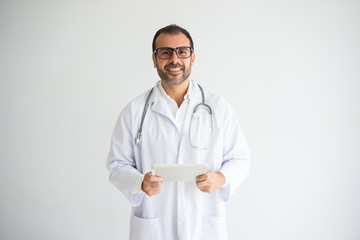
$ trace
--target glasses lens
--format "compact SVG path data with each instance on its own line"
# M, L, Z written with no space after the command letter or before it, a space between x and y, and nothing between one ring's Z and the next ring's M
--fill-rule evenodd
M157 50L157 54L159 58L166 59L171 58L172 52L173 50L170 48L160 48L158 49Z
M180 58L186 58L190 57L191 53L191 48L189 47L178 47L176 53L177 51L177 56Z
M212 138L212 134L213 128L211 116L207 108L201 107L195 112L191 121L190 130L190 141L192 146L196 148L203 149L207 149L209 146L211 142Z
M190 57L192 52L190 47L179 47L175 49L171 48L160 48L156 50L157 54L158 57L162 59L167 59L171 58L172 54L173 51L175 50L178 57L179 58L186 58Z

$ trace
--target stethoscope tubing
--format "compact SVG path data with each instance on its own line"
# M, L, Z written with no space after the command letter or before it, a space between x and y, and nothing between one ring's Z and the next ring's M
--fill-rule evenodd
M154 89L154 86L149 92L147 96L145 104L142 115L140 126L137 136L135 140L135 143L140 146L142 141L142 131L143 125L147 111L149 107L149 101ZM211 107L207 104L205 102L205 95L203 90L199 83L197 84L200 90L201 90L202 98L202 102L196 105L193 111L193 117L196 112L197 112L198 108L202 106L206 107L209 112L211 117L211 121L213 121L213 115Z

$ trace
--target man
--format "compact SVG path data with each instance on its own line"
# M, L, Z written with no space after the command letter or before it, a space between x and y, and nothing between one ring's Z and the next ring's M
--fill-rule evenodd
M157 83L153 89L144 93L129 103L122 112L117 122L113 133L111 147L107 162L111 182L119 189L132 204L130 239L183 240L211 239L222 240L227 238L225 222L225 203L248 174L250 166L248 146L237 121L235 113L229 104L222 98L205 90L189 78L195 59L193 42L189 33L184 29L176 25L170 25L159 30L155 35L153 41L153 63L161 80ZM197 176L193 181L163 182L161 176L152 175L150 167L154 164L195 164L204 162L209 169L206 174ZM191 118L195 108L197 117ZM201 104L204 100L206 105Z

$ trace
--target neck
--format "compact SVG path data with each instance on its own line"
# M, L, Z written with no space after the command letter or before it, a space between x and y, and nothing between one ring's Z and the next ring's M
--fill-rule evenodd
M179 108L184 99L184 97L188 89L190 81L189 79L188 79L183 82L179 84L175 85L171 85L167 84L162 80L161 81L162 86L166 92L171 98L175 100Z

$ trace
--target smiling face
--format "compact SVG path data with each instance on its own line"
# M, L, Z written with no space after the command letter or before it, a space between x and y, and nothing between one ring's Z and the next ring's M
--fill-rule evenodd
M154 66L157 70L159 76L164 83L170 85L178 85L182 83L188 79L190 75L192 67L194 63L195 57L194 52L190 57L185 59L181 59L177 57L177 53L173 52L171 58L167 59L160 59L157 54L153 54L153 60ZM163 33L158 36L156 40L156 48L165 48L190 47L190 41L183 33L179 33L174 35Z

